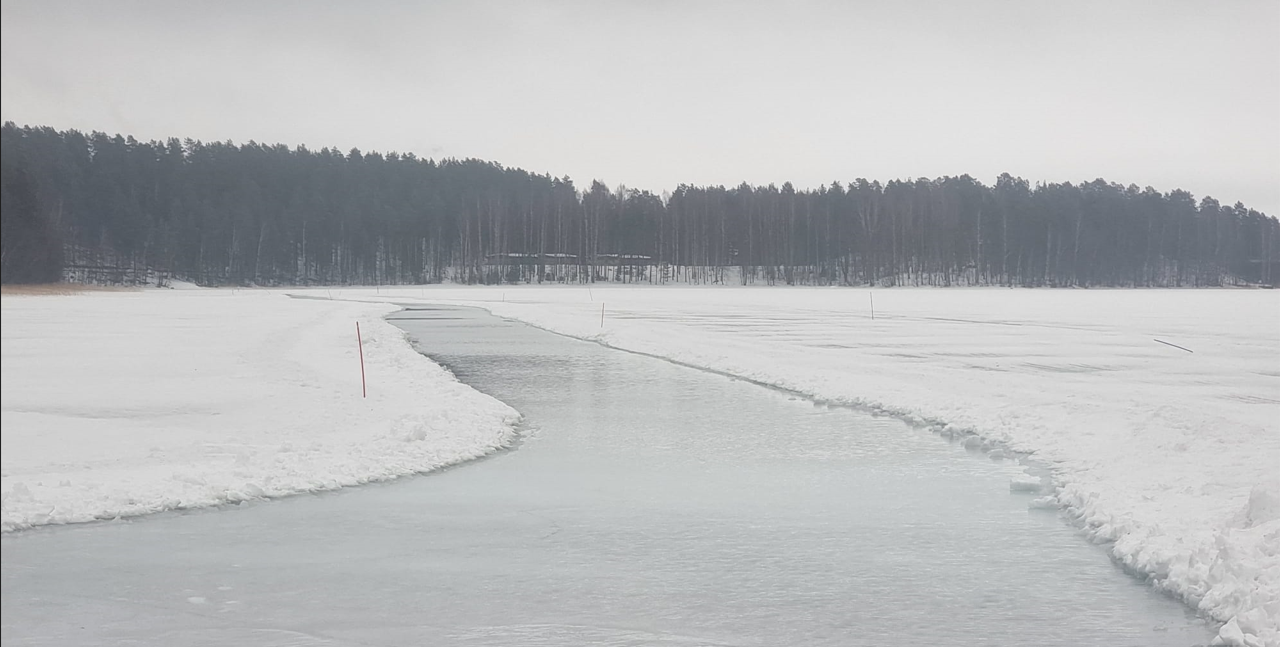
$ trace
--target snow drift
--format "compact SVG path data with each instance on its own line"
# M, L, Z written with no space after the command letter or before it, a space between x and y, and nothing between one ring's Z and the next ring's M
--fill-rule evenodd
M70 296L6 296L1 300L3 353L0 491L4 532L45 524L78 522L324 490L423 472L483 455L510 443L518 414L509 407L456 381L450 373L415 352L400 331L382 319L394 305L291 299L284 295L242 290L94 292ZM369 380L369 398L362 398L355 322L360 321Z

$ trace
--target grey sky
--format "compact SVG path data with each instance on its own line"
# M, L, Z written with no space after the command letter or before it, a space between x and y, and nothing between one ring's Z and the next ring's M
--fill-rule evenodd
M424 156L478 157L575 179L581 188L592 179L660 191L678 184L794 183L799 187L863 177L882 179L969 173L989 184L1003 170L1037 182L1101 178L1167 190L1177 187L1280 215L1280 2L1051 2L613 3L521 2L499 3L3 2L2 20L2 117L20 123L127 133L145 140L170 136L415 152Z

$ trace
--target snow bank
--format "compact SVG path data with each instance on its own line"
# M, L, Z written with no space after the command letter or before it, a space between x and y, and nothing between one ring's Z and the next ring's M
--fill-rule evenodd
M0 434L0 484L3 530L116 517L329 489L418 473L480 456L509 443L517 412L455 380L448 372L413 351L401 332L380 317L397 308L384 304L292 299L282 295L242 290L153 291L93 292L70 296L3 296ZM362 399L355 325L361 322L370 396Z
M563 287L439 288L381 291L381 298L431 299L482 306L497 314L559 332L799 391L814 398L892 413L958 438L976 432L975 445L1032 452L1053 466L1052 496L1124 565L1225 624L1221 638L1225 644L1280 645L1280 522L1274 509L1280 492L1272 479L1280 467L1280 293L1261 291L915 289L874 291L833 288ZM344 290L341 298L377 298L370 292Z

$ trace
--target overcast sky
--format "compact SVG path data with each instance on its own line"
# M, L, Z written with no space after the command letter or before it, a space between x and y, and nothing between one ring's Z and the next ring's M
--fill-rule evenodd
M145 140L170 136L410 152L432 157L479 157L540 172L660 191L679 184L793 183L802 187L863 177L882 180L968 173L989 184L1003 171L1037 181L1105 179L1166 190L1179 187L1280 215L1280 2L887 2L776 3L606 2L415 3L401 2L4 2L2 16L2 117L19 123L126 133Z

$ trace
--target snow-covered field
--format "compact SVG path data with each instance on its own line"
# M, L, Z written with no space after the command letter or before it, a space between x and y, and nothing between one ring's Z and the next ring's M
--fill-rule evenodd
M64 296L4 296L0 301L2 354L0 484L4 532L43 524L85 521L335 488L426 471L486 454L511 441L517 414L509 407L468 387L414 351L401 332L381 318L397 308L385 304L293 299L283 295L239 290L150 290L135 292L93 292ZM360 321L369 381L368 399L362 398L355 321Z
M510 441L516 412L460 383L416 353L382 315L396 309L387 302L445 302L473 305L550 330L802 392L816 400L896 414L999 456L1009 450L1028 452L1053 468L1053 482L1037 505L1056 503L1073 515L1126 566L1221 621L1224 644L1280 646L1280 294L1262 291L1202 291L931 289L888 290L610 287L428 288L259 291L189 290L2 298L3 526L5 530L327 489L418 472L481 455ZM369 399L361 399L354 321L361 320L370 380ZM285 292L322 298L288 299Z
M497 314L559 332L799 391L821 401L853 405L899 415L949 435L979 434L968 442L988 449L1030 452L1053 467L1054 483L1046 494L1075 517L1125 565L1224 623L1222 640L1233 644L1280 645L1280 394L1280 294L1262 291L1202 290L1198 291L937 289L877 290L778 288L439 288L390 291L341 290L341 298L433 299L482 306Z

